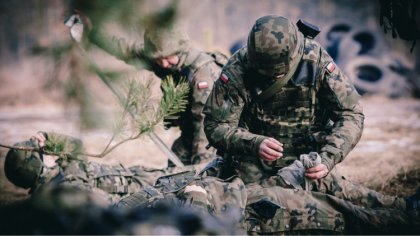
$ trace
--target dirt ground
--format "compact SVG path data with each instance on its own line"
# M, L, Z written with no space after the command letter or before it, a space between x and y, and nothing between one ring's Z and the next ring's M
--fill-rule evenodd
M420 185L420 100L409 98L392 99L381 96L369 96L362 99L365 115L365 126L363 135L359 143L343 162L335 167L347 178L386 193L401 196L414 193ZM27 139L38 131L54 131L78 137L83 140L89 153L99 153L103 148L111 135L110 129L105 127L95 129L81 130L79 124L80 120L78 114L79 110L73 106L63 106L59 91L51 91L45 90L46 79L33 79L44 73L36 68L44 62L33 59L28 59L20 64L0 70L0 143L10 145ZM91 160L109 164L142 165L149 167L162 168L166 166L167 160L165 156L148 137L145 136L137 140L122 145L105 158L99 159L91 158ZM115 114L116 104L112 94L108 90L97 78L88 78L87 89L92 92L92 97L99 107L99 115L110 121ZM6 204L27 197L27 191L16 187L6 180L3 169L4 158L8 149L0 148L0 204ZM176 128L166 131L159 125L155 131L169 147L180 132ZM154 96L159 97L159 81L156 79Z

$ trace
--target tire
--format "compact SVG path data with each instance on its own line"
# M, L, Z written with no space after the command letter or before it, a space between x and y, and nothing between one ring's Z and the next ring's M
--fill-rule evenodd
M381 94L392 97L397 97L409 95L408 83L405 77L391 70L382 60L369 56L358 56L348 62L344 69L345 74L352 80L356 88L360 94Z

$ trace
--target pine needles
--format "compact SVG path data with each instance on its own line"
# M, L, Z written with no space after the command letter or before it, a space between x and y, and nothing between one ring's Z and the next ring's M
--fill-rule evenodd
M42 148L26 147L16 147L0 144L0 146L13 149L21 150L38 151L47 154L54 155L58 155L62 157L68 157L76 155L83 155L93 157L103 157L120 145L128 141L136 139L149 132L153 131L156 126L162 121L164 117L171 116L175 116L185 110L188 103L187 98L189 90L189 85L184 78L177 83L173 80L172 76L168 76L162 83L163 96L159 103L153 102L152 91L152 80L150 79L145 81L138 78L133 78L128 81L124 89L124 95L120 95L116 94L120 102L122 110L119 114L119 117L114 124L112 136L104 149L100 154L93 154L81 152L72 152L66 153L66 147L67 143L65 140L57 139L46 140L46 146ZM113 144L116 139L120 140Z

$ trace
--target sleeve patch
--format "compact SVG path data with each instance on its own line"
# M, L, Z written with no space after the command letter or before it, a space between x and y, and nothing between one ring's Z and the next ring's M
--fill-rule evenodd
M335 69L336 67L334 63L332 62L330 62L326 67L327 71L330 73L332 73Z
M226 85L228 83L229 77L227 75L223 74L221 74L220 78Z
M209 87L208 83L204 81L203 82L199 82L197 85L198 89L204 89Z

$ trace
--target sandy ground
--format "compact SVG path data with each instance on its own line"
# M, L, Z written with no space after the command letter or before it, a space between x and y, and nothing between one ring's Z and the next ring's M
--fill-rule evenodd
M409 98L390 99L382 96L370 96L362 99L365 115L365 127L363 135L359 143L343 162L336 166L341 173L349 179L366 185L383 192L398 195L412 194L420 185L420 100ZM98 129L80 130L78 110L75 106L63 106L62 99L58 91L45 91L44 86L47 79L31 80L25 79L29 75L42 75L42 71L37 72L37 64L42 65L40 61L29 60L21 63L18 68L11 67L0 70L0 143L11 145L19 141L27 139L38 131L54 131L78 137L84 141L87 151L91 153L100 153L111 136L110 128L105 126ZM145 135L137 140L126 143L118 148L103 159L91 158L91 160L109 164L142 165L149 167L164 168L167 162L166 155ZM98 78L90 78L86 86L92 93L92 97L99 107L100 115L110 121L115 115L116 102L113 96ZM4 177L3 164L7 149L0 147L0 204L5 204L27 197L27 191L14 186ZM169 147L180 132L176 129L164 130L160 124L155 131ZM155 90L155 96L159 98L159 83L156 79Z

